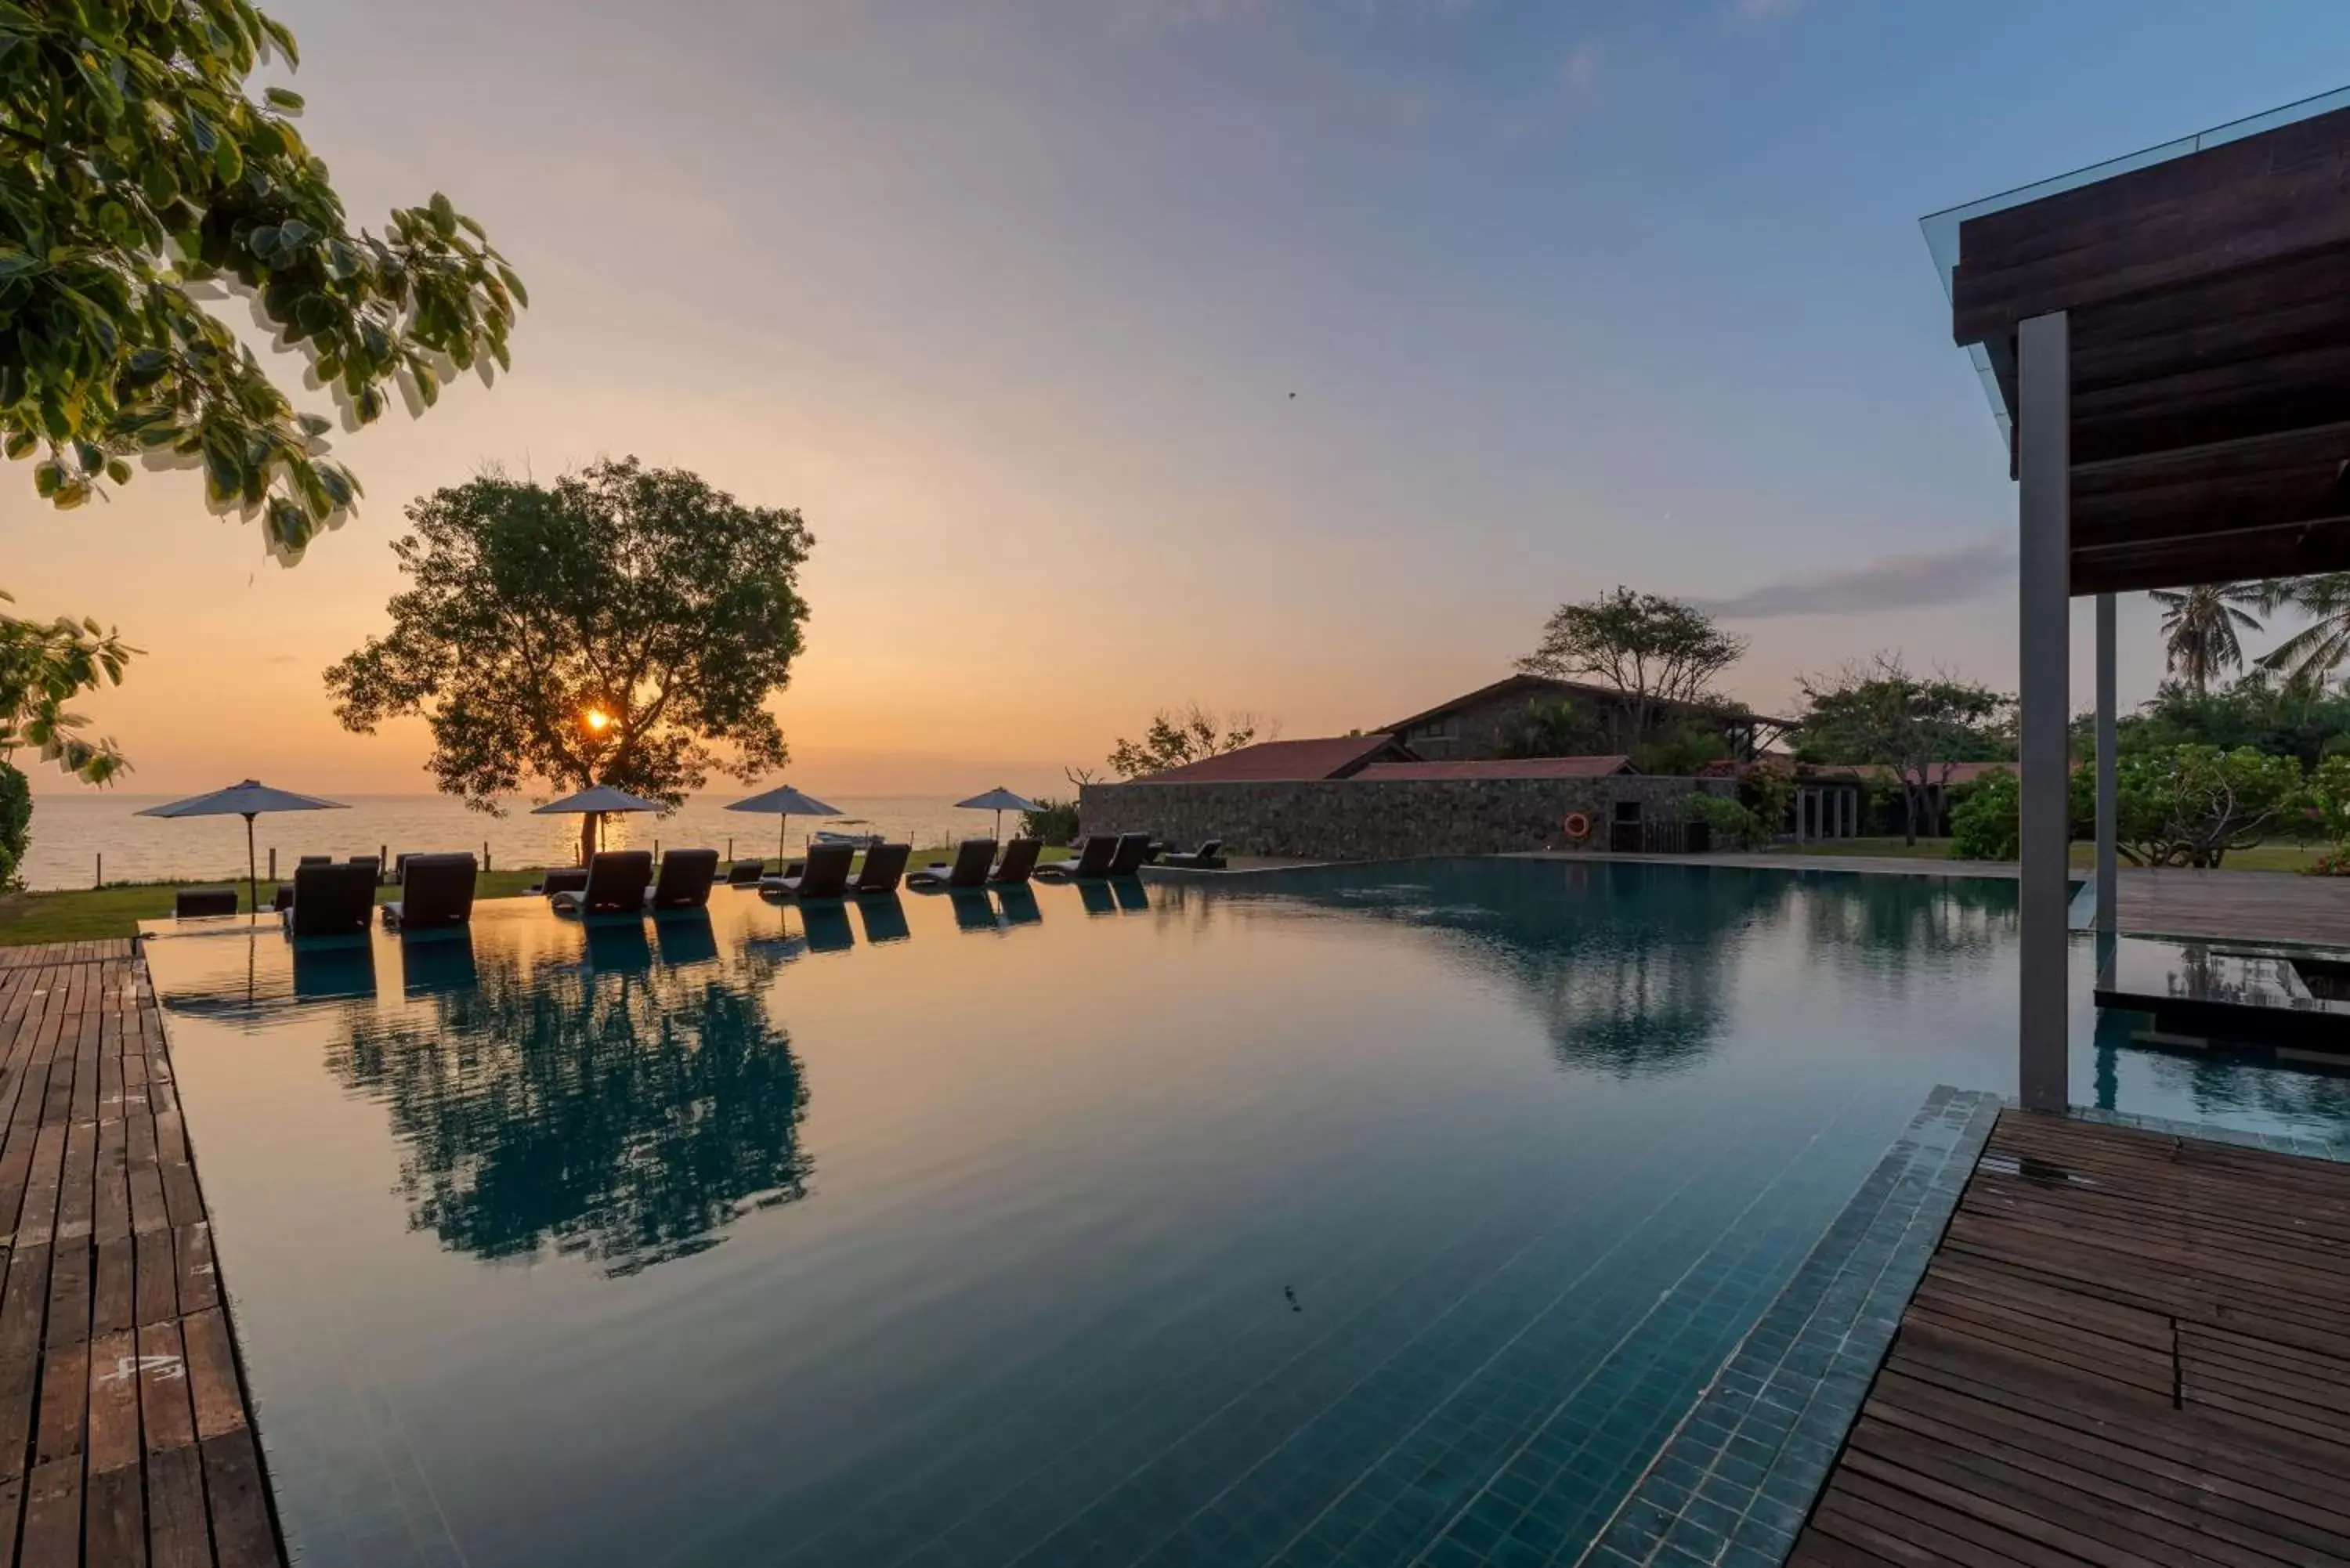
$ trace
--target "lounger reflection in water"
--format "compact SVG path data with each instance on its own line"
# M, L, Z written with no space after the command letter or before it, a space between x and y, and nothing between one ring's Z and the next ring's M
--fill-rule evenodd
M866 941L877 945L909 940L910 933L903 902L894 895L863 898L855 902L863 923Z
M478 976L470 928L463 924L444 929L402 932L399 944L403 993L409 997L468 991L476 986Z
M715 961L719 955L717 939L707 909L692 909L657 913L651 923L661 964L673 968Z

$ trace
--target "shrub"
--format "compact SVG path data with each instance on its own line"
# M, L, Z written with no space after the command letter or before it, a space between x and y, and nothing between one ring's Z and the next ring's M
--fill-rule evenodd
M2015 774L2004 771L1987 772L1949 807L1949 824L1953 858L2011 862L2020 856L2020 786Z
M22 771L5 762L0 762L0 890L17 886L21 864L28 846L32 804L28 782Z
M1075 842L1078 830L1078 805L1076 800L1040 797L1040 810L1021 813L1024 835L1049 845L1066 845Z
M1738 800L1700 791L1683 797L1679 813L1682 822L1702 822L1708 826L1714 846L1744 850L1758 848L1769 843L1773 834L1759 816Z

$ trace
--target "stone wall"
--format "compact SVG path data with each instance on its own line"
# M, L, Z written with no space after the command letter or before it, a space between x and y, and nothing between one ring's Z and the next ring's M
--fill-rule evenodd
M1602 778L1269 782L1085 784L1080 795L1081 827L1086 834L1143 831L1188 848L1207 838L1222 838L1227 853L1323 859L1367 859L1417 855L1505 853L1546 848L1604 848L1618 802L1637 803L1645 820L1673 819L1673 803L1694 791L1733 794L1730 781L1621 775ZM1565 839L1561 825L1571 811L1586 814L1595 826L1579 846Z

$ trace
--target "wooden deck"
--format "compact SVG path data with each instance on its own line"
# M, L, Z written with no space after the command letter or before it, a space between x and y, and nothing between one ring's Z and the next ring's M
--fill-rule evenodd
M176 1099L155 1000L130 942L120 940L0 950L0 1568L127 1564L274 1565L284 1561L210 1246L210 1232Z
M2026 1564L2220 1563L2253 1568L2350 1562L2350 1167L2012 1112L2002 1115L1790 1562L1828 1568L1898 1563Z

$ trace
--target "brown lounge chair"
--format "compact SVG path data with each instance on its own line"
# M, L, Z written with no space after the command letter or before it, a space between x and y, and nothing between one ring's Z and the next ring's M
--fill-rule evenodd
M1202 869L1223 869L1225 865L1222 851L1223 842L1220 839L1210 839L1203 842L1198 849L1191 852L1169 852L1158 863L1170 867Z
M469 920L476 888L477 861L471 852L406 855L402 858L401 898L383 905L383 921L388 929L421 929L466 924Z
M764 862L761 860L736 860L730 865L725 883L732 888L755 887L764 876Z
M903 843L873 845L868 848L858 874L848 885L847 892L859 895L883 895L896 892L904 873L911 846Z
M282 916L286 934L300 937L366 931L375 909L376 869L372 864L348 863L341 865L297 866L293 882L293 895Z
M1153 842L1149 833L1133 833L1119 836L1106 874L1114 877L1133 876L1149 857Z
M763 896L789 899L837 898L846 894L851 865L858 852L858 846L847 844L819 844L809 849L801 875L763 878L759 886Z
M698 909L706 908L718 866L718 853L712 848L670 850L663 856L657 879L645 896L645 908L655 910Z
M975 838L961 841L953 863L936 863L910 874L905 880L910 889L933 891L947 888L963 888L982 887L988 881L996 849L996 841L991 838Z
M652 859L649 850L599 851L589 863L585 887L577 891L557 891L549 900L556 912L586 915L621 913L640 915L652 877Z
M1107 875L1121 840L1111 836L1097 835L1087 836L1079 846L1079 853L1073 858L1043 864L1034 867L1034 875L1049 879L1078 877L1091 878Z
M987 877L988 882L1001 886L1025 885L1035 868L1042 842L1031 836L1013 839L1005 846L1001 859Z
M174 919L190 919L234 914L237 910L237 892L233 887L182 888L174 896Z

